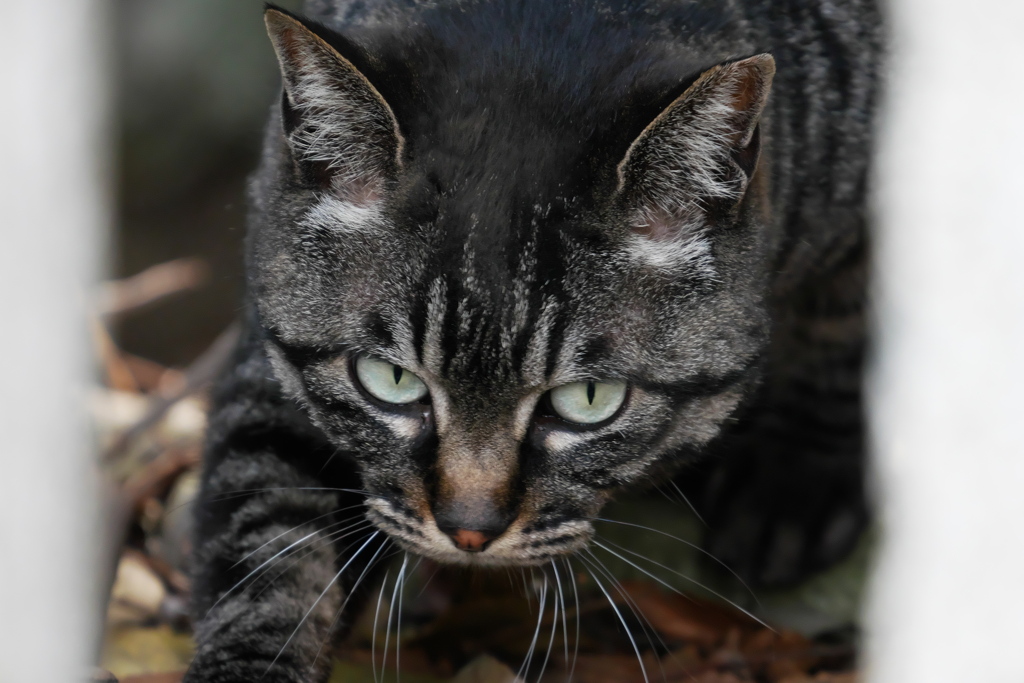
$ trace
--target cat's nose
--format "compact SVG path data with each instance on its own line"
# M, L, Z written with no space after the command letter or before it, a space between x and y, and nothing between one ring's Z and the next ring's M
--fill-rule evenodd
M438 528L450 538L457 548L469 552L482 552L490 543L507 529L510 519L494 507L477 505L471 506L457 504L444 506L434 510L435 522Z
M494 537L480 531L464 529L457 529L452 533L448 533L457 547L462 550L470 552L482 552Z

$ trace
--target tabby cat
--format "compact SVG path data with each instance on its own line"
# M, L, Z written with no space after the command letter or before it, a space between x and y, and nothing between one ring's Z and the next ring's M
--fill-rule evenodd
M864 347L865 185L880 60L880 20L873 0L309 0L304 18L270 7L264 17L283 74L283 93L267 127L262 163L251 184L246 330L233 364L215 393L197 522L194 580L198 651L186 681L325 681L329 643L344 634L383 560L397 548L441 562L475 566L546 566L588 546L594 517L618 490L672 480L689 492L708 525L707 550L757 585L791 583L845 556L865 526L860 375Z

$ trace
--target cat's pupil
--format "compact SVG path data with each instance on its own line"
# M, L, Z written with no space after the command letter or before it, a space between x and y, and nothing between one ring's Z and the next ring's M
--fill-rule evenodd
M595 382L592 381L587 383L587 394L588 402L591 406L593 404L596 392L596 387Z
M393 366L393 373L395 384L397 385L400 383L404 370L397 366Z

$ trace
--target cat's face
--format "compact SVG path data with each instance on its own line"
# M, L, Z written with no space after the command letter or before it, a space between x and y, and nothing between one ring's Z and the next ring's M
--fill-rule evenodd
M569 192L521 190L532 186L488 172L488 159L457 158L430 148L430 140L409 140L385 100L353 66L302 24L272 10L267 21L283 68L286 96L281 125L270 131L251 247L251 283L276 375L338 447L351 454L361 466L370 519L408 548L441 561L474 564L538 564L586 545L593 518L615 489L643 478L714 437L753 381L766 333L762 268L757 261L758 208L750 181L757 159L757 120L766 99L772 71L771 57L757 57L709 70L641 133L615 168L607 169L612 184Z

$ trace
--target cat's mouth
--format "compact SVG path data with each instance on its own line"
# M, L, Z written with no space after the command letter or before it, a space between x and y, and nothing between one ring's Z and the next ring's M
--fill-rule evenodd
M586 519L568 519L550 525L533 525L521 515L498 536L485 542L478 542L474 537L443 533L430 514L418 515L383 498L367 499L367 518L404 549L443 563L473 566L535 566L548 563L552 558L572 554L584 548L593 536L592 524Z

